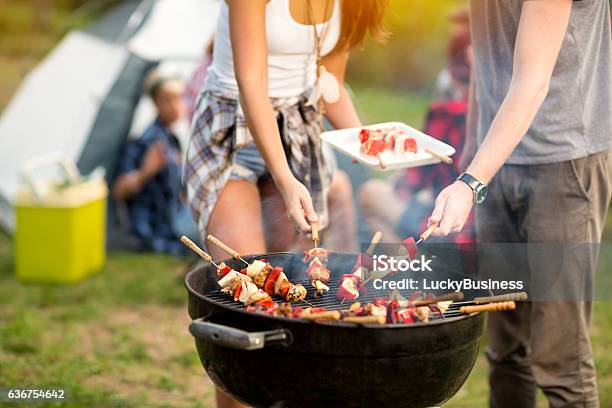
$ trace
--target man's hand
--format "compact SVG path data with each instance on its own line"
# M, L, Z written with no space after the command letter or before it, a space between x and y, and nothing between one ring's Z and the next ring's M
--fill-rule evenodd
M436 200L434 209L428 221L428 226L439 222L439 226L432 235L437 236L447 236L449 233L460 232L468 218L473 205L474 195L473 190L466 184L460 181L456 181L441 191Z
M161 171L167 162L167 155L164 141L158 141L148 149L145 155L143 162L141 166L141 171L145 179L148 179L154 176Z

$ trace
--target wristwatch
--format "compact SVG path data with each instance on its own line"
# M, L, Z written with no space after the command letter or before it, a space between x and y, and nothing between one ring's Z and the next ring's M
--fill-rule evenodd
M456 180L464 183L468 185L472 190L474 194L474 204L481 204L485 199L487 195L488 189L487 185L483 183L468 173L462 173Z

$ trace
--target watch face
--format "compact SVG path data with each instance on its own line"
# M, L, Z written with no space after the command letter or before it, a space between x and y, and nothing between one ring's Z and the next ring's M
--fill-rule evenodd
M476 194L476 202L479 204L483 202L484 202L488 192L488 187L485 185L481 184L477 189Z

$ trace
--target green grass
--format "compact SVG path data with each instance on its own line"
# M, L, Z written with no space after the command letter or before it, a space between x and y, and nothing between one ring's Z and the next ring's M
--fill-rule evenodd
M213 390L201 367L187 328L189 321L185 303L186 295L181 282L188 263L164 256L118 253L110 255L105 270L80 284L68 286L54 286L23 284L14 279L11 252L11 241L4 235L0 235L0 386L14 386L61 387L67 390L70 399L65 406L112 406L139 407L194 406L209 407L213 405Z
M83 406L164 407L173 406L212 407L214 399L211 383L204 375L187 329L188 322L182 278L188 263L164 256L120 253L110 254L105 270L80 284L68 286L53 286L24 284L14 279L10 239L0 233L0 386L60 386L68 391L70 399L64 406L79 407ZM612 406L612 354L608 348L612 341L612 303L598 301L595 305L592 335L602 406ZM487 364L481 353L466 384L445 407L486 407L487 389ZM602 265L608 265L612 260L612 248L608 243L602 252Z
M422 129L429 100L429 96L416 93L409 93L376 87L370 87L361 84L352 86L353 98L362 120L363 124L380 123L390 121L400 121L418 129Z

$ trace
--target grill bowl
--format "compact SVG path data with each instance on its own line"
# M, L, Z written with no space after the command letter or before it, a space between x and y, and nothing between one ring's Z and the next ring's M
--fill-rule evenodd
M412 408L438 406L451 398L466 380L474 364L484 326L484 315L475 314L424 323L401 325L361 326L339 322L320 324L247 312L237 303L220 301L214 293L218 291L215 267L209 263L192 270L185 279L188 296L189 313L194 322L190 327L201 362L212 381L239 401L255 407L408 407ZM274 265L283 267L289 279L295 282L305 279L305 267L298 254L279 253L248 257L247 261L264 258ZM354 254L330 254L329 264L333 282L352 268L355 258ZM437 268L428 277L461 279L466 276L460 273ZM489 295L483 291L467 291L466 298ZM229 266L240 269L243 265L233 260L225 260Z

